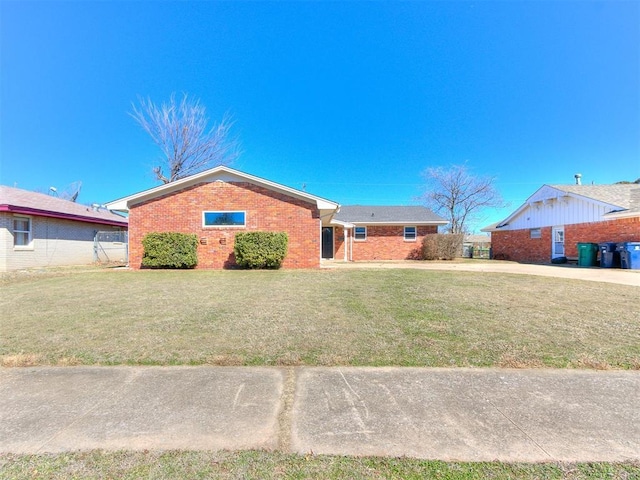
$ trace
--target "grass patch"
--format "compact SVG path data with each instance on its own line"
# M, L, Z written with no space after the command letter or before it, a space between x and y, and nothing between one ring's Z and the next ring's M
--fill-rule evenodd
M2 277L0 303L0 361L3 366L56 365L284 365L418 366L535 367L610 369L640 369L640 310L637 287L534 276L402 269L279 271L136 271L95 269L59 270L50 273Z
M634 462L618 463L575 463L508 464L495 462L477 463L452 463L403 458L353 457L314 455L299 455L260 451L226 452L184 452L178 451L156 452L114 452L93 451L52 455L0 455L0 477L10 479L133 479L146 478L159 480L180 478L187 479L209 478L220 479L342 479L346 478L389 479L502 479L564 479L571 480L594 479L635 479L640 477L640 463Z

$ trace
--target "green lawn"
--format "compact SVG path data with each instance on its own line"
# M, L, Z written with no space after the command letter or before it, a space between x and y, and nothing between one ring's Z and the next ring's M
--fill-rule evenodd
M387 365L609 368L640 369L639 291L635 287L514 275L411 270L223 271L129 271L106 269L57 269L29 275L4 275L0 280L0 358L2 365L147 364L276 365ZM303 455L258 451L230 452L115 452L90 451L52 455L0 455L0 479L172 479L176 478L263 479L360 479L640 479L640 463L546 463L542 464L460 463L411 459Z
M599 368L640 369L640 307L638 287L518 275L400 269L283 271L132 271L96 268L55 270L42 274L2 276L0 303L0 360L4 366L40 364L63 365L110 365L119 364L152 365L204 364L219 365L359 365Z
M604 463L582 463L506 464L497 462L477 463L451 463L403 458L348 457L315 455L295 455L273 452L256 451L236 452L106 452L95 451L54 455L0 455L0 477L4 479L65 479L153 479L157 480L192 479L418 479L456 480L481 479L549 479L581 480L586 479L640 479L640 464L631 462L614 464Z

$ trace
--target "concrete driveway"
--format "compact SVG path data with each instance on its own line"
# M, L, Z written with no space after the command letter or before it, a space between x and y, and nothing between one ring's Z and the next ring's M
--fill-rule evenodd
M93 449L173 449L216 450L267 449L287 452L324 454L402 456L440 460L529 462L550 461L617 461L640 460L640 371L614 371L388 368L151 367L39 367L0 369L0 452L29 453L58 452Z
M434 262L422 261L375 261L357 262L323 261L322 268L335 269L399 268L407 268L429 270L441 270L532 275L619 284L635 286L640 286L640 270L621 269L617 268L579 267L571 264L557 265L546 265L526 264L504 261L469 260L469 261Z

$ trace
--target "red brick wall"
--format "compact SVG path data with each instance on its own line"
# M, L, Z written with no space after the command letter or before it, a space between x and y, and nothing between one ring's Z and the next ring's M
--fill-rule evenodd
M285 231L289 238L288 253L282 268L318 268L320 261L320 224L319 213L315 205L249 183L239 182L212 182L197 185L135 206L130 210L129 223L129 263L131 268L140 268L143 254L142 239L149 232L176 232L196 234L199 239L206 239L206 244L199 243L197 269L217 269L234 266L235 260L233 255L234 241L236 232L259 231ZM202 212L206 211L246 211L246 227L204 228L202 224Z
M347 234L343 228L338 226L334 228L334 260L345 260L345 250L344 252L345 244L345 240Z
M541 230L541 238L535 239L530 238L530 229L492 232L491 237L491 242L493 258L509 260L528 263L547 263L551 261L551 227L543 227Z
M640 218L631 218L570 225L565 225L565 256L570 257L578 257L577 243L591 243L640 241ZM551 227L544 227L540 229L542 234L540 239L531 239L529 229L492 232L492 245L494 258L502 258L514 261L536 263L550 263L552 242L551 237Z
M424 236L428 234L437 233L437 226L417 226L417 237L416 241L404 241L404 226L367 226L367 237L365 241L353 241L353 261L376 260L401 260L413 258L416 250L420 250ZM337 260L344 260L344 236L341 228L335 228L335 251L334 258Z
M582 243L589 242L593 243L614 242L640 242L640 218L632 218L580 224L570 225L565 226L565 247L566 255L572 257L578 257L577 247L577 243Z

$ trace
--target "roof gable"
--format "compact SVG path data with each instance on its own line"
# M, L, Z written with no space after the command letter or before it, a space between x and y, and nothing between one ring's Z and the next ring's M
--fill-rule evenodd
M341 207L339 212L335 215L334 219L340 222L344 222L354 224L381 224L424 225L428 224L433 225L444 225L449 222L433 212L429 209L423 206L375 206L353 205L346 205Z
M0 211L10 212L18 214L53 217L86 222L119 226L126 226L128 222L126 218L104 209L98 209L45 194L0 185Z
M128 211L131 206L162 196L166 196L183 189L197 184L217 181L232 182L247 182L315 204L319 210L328 210L333 211L340 207L338 203L298 190L224 166L219 166L167 184L162 185L107 203L106 206L111 210Z
M517 209L502 221L494 225L485 227L482 231L491 231L505 227L533 208L537 208L541 205L546 205L553 202L564 203L571 199L576 199L598 207L602 215L601 219L608 218L614 218L618 216L640 216L640 185L634 184L588 185L549 185L545 184L535 192Z

